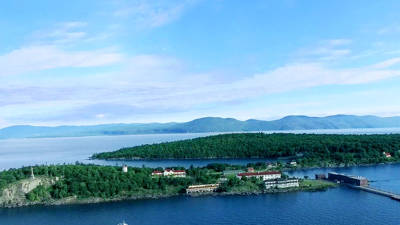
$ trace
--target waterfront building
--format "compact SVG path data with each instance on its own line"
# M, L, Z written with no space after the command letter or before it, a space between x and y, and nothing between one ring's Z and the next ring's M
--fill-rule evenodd
M124 165L122 168L122 172L127 173L128 172L128 168L127 165Z
M324 174L315 174L315 179L318 180L325 180L326 179L326 175Z
M360 176L356 176L341 174L333 172L329 172L328 175L328 180L343 183L358 186L367 186L368 184L368 180L364 177Z
M280 189L284 188L299 187L299 180L297 179L277 179L275 180L269 180L265 181L265 188L267 189L276 188Z
M241 173L237 174L237 177L241 179L243 177L252 178L250 177L255 177L259 179L266 180L270 180L277 179L281 178L281 172L273 171L265 171L263 172L253 172Z
M187 194L194 193L211 192L212 192L216 191L219 186L219 184L206 184L204 185L192 185L187 188L186 191Z

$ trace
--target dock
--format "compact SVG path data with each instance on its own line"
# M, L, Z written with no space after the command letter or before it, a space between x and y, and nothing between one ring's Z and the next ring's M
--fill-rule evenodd
M400 195L391 192L380 190L379 189L368 186L361 186L347 185L350 187L356 189L361 190L372 193L384 196L389 197L395 200L400 201Z
M328 174L328 180L339 183L343 184L351 188L360 190L376 194L383 196L385 196L397 201L400 201L400 194L398 194L382 190L369 186L368 181L365 177L349 175L334 173L336 172L331 172L329 173Z

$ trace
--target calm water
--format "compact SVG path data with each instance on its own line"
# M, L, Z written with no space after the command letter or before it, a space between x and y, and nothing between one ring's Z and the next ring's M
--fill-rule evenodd
M111 151L124 147L163 142L187 139L211 135L217 133L197 133L195 134L163 134L141 135L113 136L84 137L64 138L17 139L0 140L0 170L25 166L40 164L52 164L73 163L77 161L88 163L95 163L105 165L119 165L126 164L140 167L144 165L151 167L183 166L188 167L191 165L198 166L204 166L210 163L214 162L236 164L246 164L249 162L256 162L261 161L256 159L252 160L242 160L238 159L234 160L157 160L127 161L115 161L87 160L91 155L98 152ZM315 130L279 131L277 132L296 133L308 133L351 134L369 134L400 133L400 128L375 128L373 129L357 129ZM266 131L266 133L272 133L275 131Z
M166 199L154 200L125 201L112 203L48 207L42 206L11 209L0 209L0 225L55 225L59 224L74 225L114 225L125 220L129 225L164 224L169 225L192 224L206 225L215 224L271 224L286 225L290 224L305 225L374 225L378 224L393 225L400 225L400 203L388 198L344 187L324 191L308 193L304 192L253 196L234 196L178 197ZM143 144L177 140L209 135L209 134L171 134L167 135L143 135L100 137L37 139L0 140L0 170L27 165L49 163L69 163L77 161L86 162L88 157L95 152L108 151L123 147ZM316 173L325 173L333 171L365 176L373 181L370 185L389 191L400 193L400 164L363 167L324 169L317 169L294 171L288 174L299 177L312 176ZM139 166L143 164L150 167L174 165L205 165L216 160L161 160L159 161L136 161L128 164ZM368 129L364 130L346 130L326 131L325 133L399 133L400 129ZM221 162L244 164L250 161L261 161L259 160L217 160ZM94 161L101 164L120 164L125 162L114 162ZM323 133L318 130L313 133Z

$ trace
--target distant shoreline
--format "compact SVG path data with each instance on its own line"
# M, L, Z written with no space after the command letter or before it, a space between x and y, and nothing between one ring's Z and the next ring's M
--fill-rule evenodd
M243 121L232 118L210 117L199 118L188 122L152 123L136 123L124 124L120 123L112 124L87 125L79 126L42 126L20 125L7 127L0 129L0 139L39 138L79 137L100 136L144 135L147 134L184 134L217 133L269 132L301 132L306 133L309 131L323 131L323 133L340 130L375 129L397 129L400 134L400 117L354 116L356 115L337 115L322 117L298 116L287 116L277 120L270 120L270 121L251 119Z

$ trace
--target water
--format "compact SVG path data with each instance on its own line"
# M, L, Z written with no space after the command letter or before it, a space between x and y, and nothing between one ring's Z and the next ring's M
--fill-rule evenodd
M62 138L49 138L27 139L14 139L0 140L0 170L11 168L17 168L23 166L51 163L52 164L73 163L77 161L89 163L95 163L113 165L124 162L112 161L89 161L88 158L94 153L116 150L120 148L146 144L187 139L210 135L209 133L202 133L200 134L165 134L143 135L111 136L82 137ZM128 164L139 166L147 163L141 163L137 161Z
M392 225L398 225L400 220L400 203L385 197L344 187L340 187L322 192L304 192L249 196L229 196L177 197L165 199L129 201L84 205L50 206L40 206L9 209L0 209L0 225L55 225L59 224L74 225L116 225L124 220L130 225L139 224L143 225L158 224L174 225L187 224L199 225L220 224L244 224L248 225L269 224L286 225L290 224L305 225L373 225L379 224ZM69 163L77 161L88 162L87 158L95 152L110 151L122 147L205 136L210 134L170 134L166 135L144 135L97 137L41 139L26 139L0 140L0 170L25 165L49 163ZM364 176L372 180L371 186L394 192L400 193L400 164L363 167L301 170L288 172L290 176L312 176L316 173L325 173L332 171ZM131 165L161 166L174 165L204 165L210 162L222 162L244 164L250 160L152 160L148 161L133 161ZM389 129L377 130L365 129L367 130L336 130L336 133L399 133L398 130ZM112 164L125 162L94 161L101 164Z
M212 135L218 133L196 133L194 134L162 134L140 135L112 136L81 137L65 138L16 139L0 140L0 171L6 169L39 164L52 164L73 163L77 161L87 163L94 163L104 165L118 165L127 164L130 166L136 166L140 167L144 165L148 167L157 167L180 166L189 167L190 165L199 166L204 166L213 162L235 164L246 164L250 162L258 162L258 159L232 159L200 160L150 160L128 161L117 161L87 160L91 155L98 152L111 151L124 147L128 147L147 144L187 139ZM326 130L308 130L286 131L266 131L266 133L280 132L293 133L306 133L353 134L373 134L400 133L400 128L373 128L369 129L348 129ZM264 162L269 160L260 160Z
M58 224L79 225L115 225L124 220L130 225L139 224L143 225L160 224L170 225L183 224L195 225L224 224L238 224L255 225L268 224L287 225L291 224L304 225L373 225L381 224L390 225L398 225L400 220L400 203L389 198L345 187L341 187L322 192L302 192L247 196L227 196L177 197L166 199L129 201L84 205L58 206L41 206L11 209L0 209L0 225L54 225ZM361 174L369 178L375 178L379 181L374 183L383 188L394 187L399 192L400 165L382 165L370 167L358 167L335 170L341 172L350 172L354 174ZM291 173L301 176L306 174L311 175L316 172L320 172L325 170L308 170ZM396 183L393 187L392 182Z

